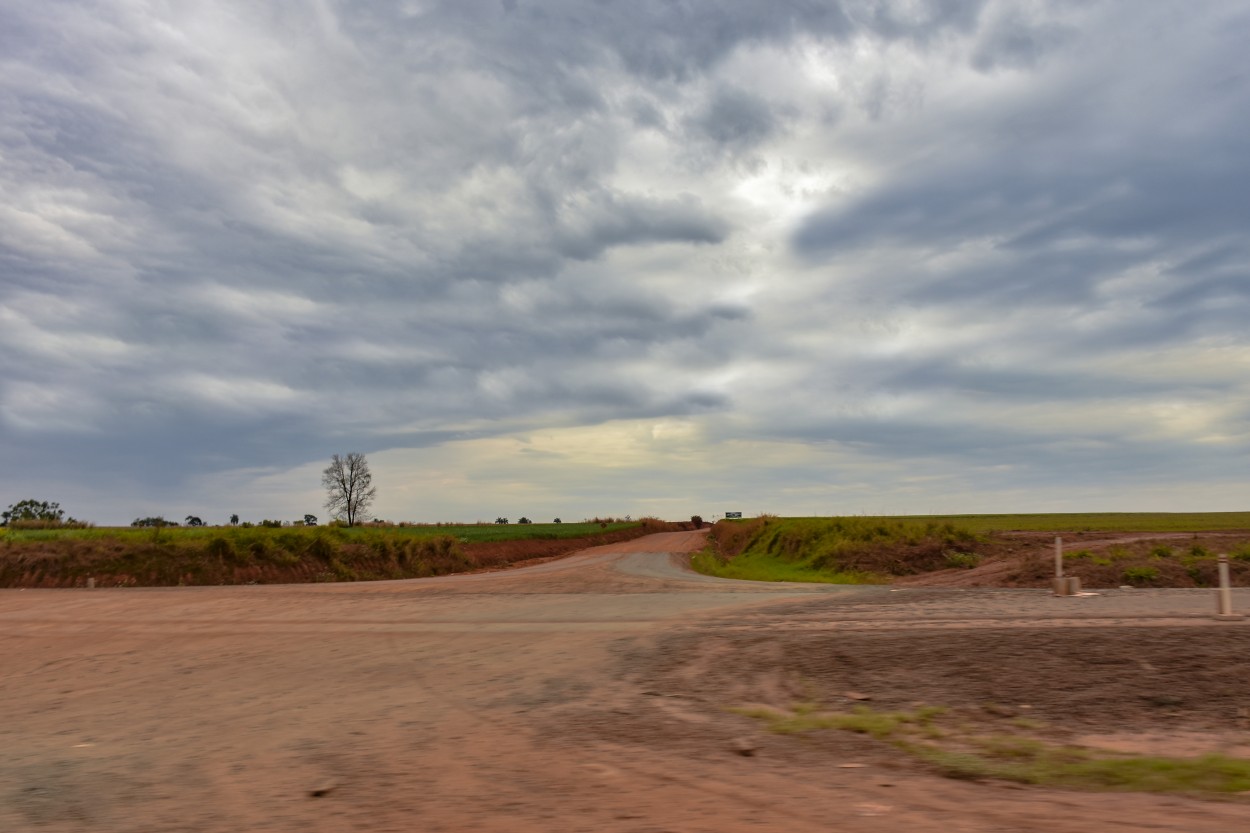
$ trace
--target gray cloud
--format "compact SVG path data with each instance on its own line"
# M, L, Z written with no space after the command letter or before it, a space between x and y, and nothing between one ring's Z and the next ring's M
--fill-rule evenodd
M713 141L724 145L750 147L768 138L777 128L776 120L768 103L761 97L740 89L726 88L718 91L711 101L707 109L696 122L696 126Z
M72 2L0 11L0 189L0 348L0 463L19 493L99 503L102 520L123 520L165 499L223 509L250 494L259 514L307 510L303 492L284 504L272 484L339 451L430 454L542 430L650 437L645 448L705 471L709 495L735 476L710 462L724 443L766 446L741 458L769 488L821 485L828 465L784 449L852 449L858 488L889 495L908 459L947 469L1011 464L991 488L1001 494L1014 476L1036 489L1165 471L1197 481L1250 451L1245 373L1250 166L1241 147L1250 125L1250 80L1235 71L1249 18L1230 2L1176 16L1162 3L1091 2L786 3L481 2L388 6L346 2L300 7L235 3L162 9ZM603 475L626 500L643 501L659 475L642 464ZM600 494L570 462L533 488Z

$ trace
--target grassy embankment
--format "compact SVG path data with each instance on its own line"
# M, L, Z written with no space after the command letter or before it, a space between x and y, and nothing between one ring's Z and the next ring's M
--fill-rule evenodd
M1215 754L1189 758L1118 754L1107 750L1059 744L1049 741L1046 723L1028 718L1012 718L991 726L981 725L965 711L926 706L909 712L883 712L861 706L848 713L826 710L810 702L782 710L759 706L730 710L763 721L771 731L781 734L800 734L832 729L869 735L892 745L932 765L941 773L954 778L1007 780L1021 783L1098 790L1234 794L1250 791L1250 761Z
M695 569L706 574L736 579L841 583L888 583L892 578L945 569L976 567L986 554L993 554L1004 548L994 535L1009 531L1067 532L1136 532L1151 533L1250 530L1250 512L1231 513L1134 513L798 518L764 517L750 520L718 522L709 537L709 547L691 559ZM1071 572L1103 585L1124 583L1145 586L1210 586L1215 576L1215 554L1200 545L1179 548L1143 545L1135 547L1113 547L1103 553L1080 549L1069 553ZM1050 574L1048 565L1036 556L1024 563L1012 582L1022 586L1044 586ZM1239 575L1250 562L1250 545L1242 543L1231 551Z
M84 587L88 578L96 579L97 586L156 586L372 580L423 577L506 565L517 561L550 556L676 527L651 519L628 523L594 523L482 525L319 527L206 527L42 529L0 528L0 587Z
M770 581L800 581L848 584L888 582L891 576L943 568L969 555L979 536L971 530L942 520L853 517L827 518L778 518L766 517L742 522L718 522L711 531L709 548L693 557L692 564L700 572L721 577Z

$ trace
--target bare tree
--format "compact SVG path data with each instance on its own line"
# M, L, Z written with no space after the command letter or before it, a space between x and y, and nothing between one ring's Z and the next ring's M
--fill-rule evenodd
M345 520L349 527L368 518L368 510L376 494L376 488L371 485L372 476L365 455L360 453L350 453L344 456L333 455L331 464L323 471L322 484L327 491L326 507L332 516Z

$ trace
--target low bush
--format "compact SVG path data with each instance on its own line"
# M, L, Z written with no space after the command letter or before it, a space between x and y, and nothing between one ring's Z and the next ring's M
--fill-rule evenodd
M946 554L946 562L949 567L956 568L970 569L979 565L982 557L974 553L956 552L951 552Z
M1122 575L1125 582L1131 584L1146 584L1156 582L1160 577L1159 570L1153 567L1137 566L1125 568Z

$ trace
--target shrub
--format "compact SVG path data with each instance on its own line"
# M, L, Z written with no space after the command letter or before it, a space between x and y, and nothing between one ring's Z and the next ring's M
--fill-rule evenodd
M1128 583L1147 583L1156 581L1159 577L1159 572L1156 568L1150 567L1135 566L1125 569L1123 573L1123 579Z
M245 563L250 560L250 554L246 551L240 553L235 547L232 541L222 536L217 536L209 540L206 548L209 555L220 560L225 563Z
M981 558L978 554L963 552L948 552L946 555L946 563L953 568L961 568L968 569L973 568L979 565Z
M392 546L391 542L387 537L379 536L371 539L368 544L370 551L377 557L383 559L389 559L396 556ZM396 541L396 550L403 545Z
M325 535L317 535L313 540L308 547L308 554L323 561L330 561L336 558L338 551L337 547Z
M1171 558L1174 556L1174 551L1170 546L1164 545L1159 545L1151 549L1150 554L1152 558L1160 559Z

